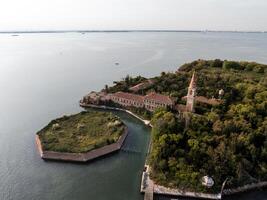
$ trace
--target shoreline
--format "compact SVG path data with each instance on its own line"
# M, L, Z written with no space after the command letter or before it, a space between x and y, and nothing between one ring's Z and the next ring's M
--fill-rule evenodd
M38 151L42 159L47 160L67 161L70 162L87 162L101 157L112 153L120 150L122 147L125 140L128 135L128 128L126 127L124 132L119 138L117 142L98 148L85 153L71 153L63 152L47 151L43 150L39 135L36 134L35 140Z
M223 190L223 195L229 196L230 195L234 195L236 194L245 192L253 190L267 187L267 181L263 181L261 182L248 184L235 188L231 189L227 189Z
M208 199L219 200L223 199L224 196L228 196L235 195L253 190L254 190L267 187L267 181L263 181L261 182L248 184L235 188L229 189L225 189L220 193L205 193L188 191L179 189L180 188L170 188L154 183L152 179L149 178L149 166L145 164L146 170L147 171L143 171L142 175L140 191L141 193L145 193L152 188L154 194L161 195L177 197L189 197L199 199Z
M261 188L267 187L267 181L266 181L244 185L236 188L228 189L224 189L221 193L215 194L211 193L189 192L182 190L178 188L174 189L155 184L149 177L149 170L148 172L149 167L145 161L145 165L144 167L148 170L144 171L143 170L141 181L140 193L145 193L146 195L146 192L151 193L151 189L152 187L153 194L170 196L179 197L189 197L199 199L215 199L219 200L223 198L223 196L228 196L246 192L249 191ZM80 102L80 106L85 108L87 107L112 110L122 111L127 113L133 116L141 121L146 125L152 127L149 120L145 120L140 117L137 115L126 109L106 106L105 105L101 105L85 104ZM149 144L149 146L148 153L150 149L151 148ZM148 189L149 191L145 190Z
M141 182L140 193L144 193L144 194L148 193L152 193L158 195L168 196L179 197L187 197L199 199L205 199L218 200L222 199L222 195L219 193L217 194L209 193L193 192L189 191L181 190L177 188L170 188L160 185L156 184L149 176L149 165L145 165L146 170L144 172L143 170Z
M95 108L104 109L111 110L122 111L127 113L138 119L144 123L146 125L152 128L153 126L151 125L149 120L145 120L140 117L132 112L126 109L113 107L102 105L87 104L83 103L79 103L81 107L86 108Z

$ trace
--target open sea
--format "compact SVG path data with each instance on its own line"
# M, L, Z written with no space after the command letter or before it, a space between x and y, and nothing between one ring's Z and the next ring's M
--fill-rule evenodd
M71 33L20 33L16 37L6 33L0 34L0 200L140 200L144 198L139 192L142 172L150 137L150 130L134 118L124 113L117 113L129 127L130 133L123 148L126 150L86 164L81 164L45 161L40 158L35 145L35 133L53 119L66 114L76 113L82 110L78 104L79 99L84 95L92 90L100 90L106 84L111 84L115 80L119 80L128 74L132 76L140 75L148 77L159 75L163 71L175 71L181 64L198 59L222 59L255 61L267 64L267 33L188 32L115 32L87 33L83 34L73 32ZM231 197L227 200L267 200L267 190L262 190ZM172 199L158 196L154 199Z

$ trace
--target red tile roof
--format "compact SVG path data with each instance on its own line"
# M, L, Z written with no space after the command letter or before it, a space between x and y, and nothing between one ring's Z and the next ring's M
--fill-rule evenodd
M118 92L111 95L113 95L113 96L126 99L131 100L133 100L137 102L143 103L143 96L138 95L124 92Z
M182 104L177 104L175 107L177 111L184 112L186 112L186 106Z
M211 105L218 105L222 103L221 100L213 98L209 99L203 96L196 96L195 99L197 102L203 103ZM187 97L188 96L184 96L184 97L181 98L186 101Z
M137 91L142 90L140 89L145 89L154 83L155 82L151 79L148 79L150 80L147 80L134 86L130 88L129 89L136 92Z
M129 90L136 91L141 90L139 89L144 89L146 84L147 83L140 83L130 88L129 89Z
M151 93L147 95L144 97L144 99L149 100L153 100L157 102L168 104L174 104L173 100L168 96L155 93Z
M203 103L204 103L212 105L218 105L222 102L220 100L213 98L209 99L203 96L197 96L196 99L196 101Z

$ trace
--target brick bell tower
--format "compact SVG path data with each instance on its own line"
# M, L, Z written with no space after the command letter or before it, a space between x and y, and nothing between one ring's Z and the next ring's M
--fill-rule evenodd
M196 92L197 87L196 82L196 76L194 71L191 79L190 84L188 88L187 99L186 108L187 112L195 112L195 107L194 109L195 104Z

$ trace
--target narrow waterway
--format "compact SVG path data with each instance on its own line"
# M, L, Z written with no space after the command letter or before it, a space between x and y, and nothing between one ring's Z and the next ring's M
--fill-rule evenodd
M14 159L12 158L7 163L9 166L3 165L1 166L9 168L12 162L16 159L21 164L15 167L15 172L10 172L9 181L13 181L16 185L9 187L1 182L2 187L9 192L0 194L1 199L46 199L44 200L59 199L70 200L77 199L81 200L90 199L128 200L140 200L144 198L139 192L139 187L141 180L141 175L145 159L149 141L150 133L150 129L141 122L133 117L123 112L117 111L113 113L119 116L128 127L129 133L121 151L109 155L90 162L85 164L70 163L51 161L43 161L38 155L34 144L30 145L32 149L28 151L28 153ZM25 160L20 160L20 158L25 158ZM32 163L27 165L28 161ZM23 152L18 152L22 154ZM29 158L24 157L29 156Z

